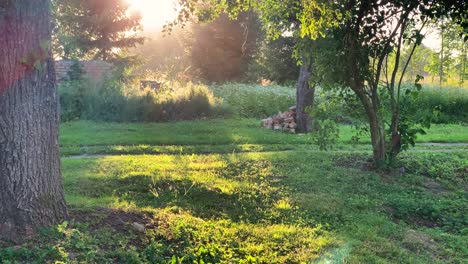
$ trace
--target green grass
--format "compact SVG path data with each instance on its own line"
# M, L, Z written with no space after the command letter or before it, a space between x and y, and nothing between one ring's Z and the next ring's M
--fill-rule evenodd
M138 144L159 145L203 145L238 144L267 144L287 142L292 143L299 143L303 144L312 142L309 136L296 136L283 133L274 133L270 131L259 129L260 121L252 119L214 119L216 120L194 121L190 121L171 123L150 123L146 124L138 123L100 123L85 121L66 123L62 125L61 132L61 146L106 145L134 145Z
M404 158L408 172L403 175L397 173L383 174L362 171L354 165L365 160L350 154L334 154L302 152L284 153L255 153L214 155L158 155L87 158L66 158L62 159L67 203L74 214L88 215L85 222L72 222L67 225L43 231L43 241L38 248L34 244L24 245L22 253L11 249L0 250L2 254L10 259L22 259L28 262L50 260L69 261L71 251L76 262L170 263L173 258L183 259L182 263L209 263L227 263L231 260L240 263L284 263L314 262L325 263L330 260L349 263L462 263L468 252L466 224L468 220L464 212L468 199L463 189L467 182L463 169L467 167L468 153L454 151L448 159L445 153L419 154ZM136 214L124 228L110 224L113 217L128 218L127 214ZM146 225L146 232L142 234L131 230L132 220ZM445 171L448 183L438 180L439 173ZM429 187L424 183L430 180L438 183L437 188ZM427 176L422 176L417 168L427 168ZM445 161L445 165L433 164L431 159ZM41 254L42 258L27 258L28 254L35 257Z
M353 145L348 143L352 133L351 127L341 127L341 140L332 152L318 151L310 136L288 135L258 128L258 121L251 119L234 119L155 124L101 124L83 121L63 124L61 139L62 155L97 154L98 156L63 157L62 164L65 192L71 215L70 221L58 226L42 229L33 240L19 246L0 244L0 263L134 263L464 263L468 254L468 197L466 190L468 179L468 153L466 146L420 146L411 152L403 153L395 170L380 172L366 171L370 148L368 144ZM419 140L455 142L468 142L462 126L433 126L433 138ZM143 233L133 229L134 222L146 227Z
M449 143L468 143L468 125L446 124L432 124L431 129L426 129L427 135L418 135L416 141L420 143L430 142ZM345 142L351 141L352 137L355 136L358 130L352 126L340 126L340 141ZM363 134L360 139L360 142L366 143L370 143L370 138L369 134Z
M61 146L132 145L218 145L241 144L312 144L314 139L309 135L294 135L283 133L279 133L264 129L260 129L260 121L255 119L215 119L213 120L203 120L168 123L100 123L88 121L69 122L61 125ZM426 135L418 137L417 142L442 142L453 143L460 142L468 143L468 127L463 125L433 125ZM341 125L339 142L349 143L357 131L354 127ZM365 143L369 142L368 135L363 135L361 141Z

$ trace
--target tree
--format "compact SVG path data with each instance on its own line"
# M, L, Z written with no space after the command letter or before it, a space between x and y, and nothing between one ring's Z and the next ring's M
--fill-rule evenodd
M441 44L439 55L439 70L438 74L439 78L439 86L441 86L446 82L447 82L449 78L452 71L452 67L454 62L454 54L453 54L457 40L458 36L454 29L454 25L452 25L446 21L442 20L439 23L438 28Z
M259 41L261 33L261 29L257 17L253 14L247 12L238 14L237 20L230 20L226 14L221 14L214 20L205 24L192 24L193 40L190 46L190 56L192 61L192 65L201 73L203 79L213 82L217 82L237 80L244 78L248 70L248 66L259 47Z
M320 53L328 53L330 60L323 65L327 70L322 71L326 76L335 73L332 78L324 78L334 86L352 90L360 100L368 119L375 165L380 167L388 160L393 160L401 150L414 143L414 137L417 132L424 132L420 129L412 127L401 114L401 93L410 91L402 91L402 82L409 63L416 47L420 45L423 38L421 32L430 18L435 19L446 17L459 24L463 25L465 33L468 32L467 17L467 1L435 0L385 0L381 1L363 0L319 1L321 0L285 1L264 0L260 1L222 1L215 4L211 1L180 0L181 8L179 22L193 13L198 14L206 12L206 6L200 5L200 1L211 5L211 9L232 12L239 10L253 9L259 12L270 33L278 35L286 29L295 32L299 31L301 37L315 39L321 37L334 39L333 45L314 53L326 61ZM404 41L412 46L407 62L401 62L402 49ZM394 52L395 60L393 67L388 66L388 56ZM300 57L314 55L302 48ZM382 102L387 96L389 100L388 107ZM389 75L384 71L393 68ZM418 83L417 88L422 89Z
M429 59L434 52L430 49L421 44L421 46L419 46L413 51L412 58L409 62L406 75L405 82L414 82L418 75L423 76L427 75L425 69L429 63ZM402 61L407 62L412 51L412 46L407 45L403 47L401 62ZM401 69L400 72L401 75Z
M391 0L378 2L367 0L357 1L345 1L341 7L342 18L339 26L334 29L334 36L345 41L336 42L336 57L337 65L343 65L342 71L333 82L339 85L352 89L361 102L368 118L375 165L380 167L387 161L392 162L400 152L414 144L414 135L425 132L401 114L401 93L415 93L411 90L403 90L402 83L409 64L417 47L421 44L423 38L422 31L431 17L436 20L445 16L449 16L456 21L461 17L466 17L466 3L453 3L449 1L406 1ZM410 50L405 61L403 59L403 49L405 43L410 46ZM415 80L417 91L422 88L419 83L421 76ZM388 55L394 56L393 64L389 65ZM427 126L428 122L424 122L420 125Z
M458 83L460 87L463 86L468 77L468 73L466 69L467 65L468 51L468 44L465 42L459 41L458 44L458 54L456 57L456 63L455 67L458 73L459 79L459 83Z
M459 25L452 23L445 23L445 30L443 34L442 33L445 53L444 57L443 66L445 70L446 79L449 80L451 79L454 80L458 77L458 85L462 86L464 82L466 73L466 59L467 53L466 48L468 44L459 36L462 34L462 29Z
M435 81L435 77L439 75L440 71L440 57L439 53L433 52L432 51L429 55L428 59L428 63L425 67L424 70L430 74L431 78L431 82L433 85Z
M18 234L30 231L36 227L57 224L67 217L67 213L61 179L58 140L59 123L58 110L58 101L55 84L55 71L50 49L52 25L50 19L50 0L7 0L0 3L0 86L0 237L13 240L19 238Z
M273 40L264 40L258 52L254 57L254 61L249 66L249 80L257 81L261 78L267 79L284 85L297 81L297 77L299 76L299 67L297 64L297 60L293 58L296 42L295 38L292 36L281 36L277 39Z
M467 43L462 39L461 34L463 34L463 29L461 26L449 21L440 21L431 27L439 34L440 48L437 52L431 52L425 57L429 58L425 69L431 76L433 84L436 76L438 79L438 84L441 86L448 83L450 85L457 84L461 87L464 83L466 73L465 69L466 59L466 51ZM409 71L412 67L408 67Z
M129 4L123 0L54 0L56 21L57 27L55 32L56 54L68 59L77 58L91 58L96 59L109 60L117 57L118 52L135 46L142 43L144 38L136 36L136 32L141 29L140 16L136 14L129 15Z
M187 29L177 29L168 36L164 36L160 30L145 33L146 40L143 45L138 45L135 49L131 49L130 53L143 59L145 61L134 72L142 74L149 72L159 72L169 79L176 79L180 73L185 73L192 70L189 54L189 48L192 37L191 31Z
M235 18L241 12L252 10L257 12L269 38L274 40L286 34L292 34L295 44L294 57L301 66L299 79L297 87L297 93L301 95L296 100L296 117L298 125L295 131L302 132L309 132L311 121L305 110L312 107L315 93L314 90L317 82L310 82L310 76L314 75L313 70L313 60L310 56L310 51L308 46L302 44L303 42L308 43L314 42L307 36L300 34L301 24L301 19L304 19L300 15L302 11L307 9L307 3L301 0L295 0L277 1L273 0L253 1L220 2L216 3L212 1L179 0L180 8L179 16L177 20L168 24L170 27L179 24L185 25L191 15L202 19L207 17L210 18L218 16L222 13L228 14L231 18ZM331 20L325 19L314 24L318 25L327 25ZM325 12L317 12L310 16L317 18ZM302 98L306 96L309 98Z

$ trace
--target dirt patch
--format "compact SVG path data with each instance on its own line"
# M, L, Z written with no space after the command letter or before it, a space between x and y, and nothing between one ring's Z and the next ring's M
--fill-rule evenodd
M429 253L434 257L440 254L440 252L439 245L428 235L424 233L414 230L410 229L405 232L403 240L403 244L410 250L419 252L421 251L425 251Z
M352 168L360 170L364 172L372 171L378 173L384 183L391 183L395 182L398 178L406 173L406 169L403 167L398 168L378 169L375 166L372 158L367 155L362 155L356 154L358 155L351 155L343 157L344 156L335 156L335 165L339 167Z
M70 215L70 219L76 223L85 223L89 225L88 228L89 231L98 232L103 228L110 228L114 230L118 233L126 235L129 239L130 244L137 247L143 246L145 234L145 231L149 229L156 229L157 227L154 223L153 219L147 214L131 212L101 208L96 210L70 210L69 215ZM142 235L135 235L138 234L139 233Z
M64 158L76 159L89 158L100 158L110 156L112 155L96 154L79 154L81 155L64 156ZM118 156L116 155L115 155L113 156Z
M431 228L439 227L440 225L436 222L432 220L424 219L420 217L413 215L408 218L408 222L414 226L426 227Z
M449 190L437 182L432 179L428 177L423 176L422 186L428 190L430 192L434 194L442 194L450 192L450 190Z
M273 183L277 183L281 182L286 179L288 178L288 176L280 175L276 175L268 177L268 180Z
M142 225L146 225L151 223L151 218L147 214L107 209L102 208L94 211L74 210L70 210L69 214L71 219L77 222L82 223L90 223L89 228L96 230L103 227L111 227L117 231L122 232L130 230L133 223L138 223Z
M368 155L363 155L355 154L357 155L341 156L336 156L335 159L335 165L341 167L358 169L364 171L370 171L374 169L373 162L372 164L372 159L371 157L370 159Z
M433 228L441 226L436 221L425 219L417 215L411 215L404 217L398 217L398 210L391 206L385 205L381 207L379 211L389 215L390 219L395 223L399 224L402 222L409 224L416 227L424 227Z

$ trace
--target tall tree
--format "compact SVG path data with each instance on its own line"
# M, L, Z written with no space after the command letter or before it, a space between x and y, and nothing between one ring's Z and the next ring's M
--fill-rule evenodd
M423 37L421 33L429 18L436 19L446 17L463 26L464 32L468 34L467 16L468 2L447 0L385 0L381 1L365 0L351 0L329 1L316 0L288 1L263 0L255 1L221 1L179 0L182 7L179 18L181 20L193 13L198 14L205 12L205 7L200 2L212 5L215 10L234 12L251 8L258 11L267 26L273 33L284 32L285 27L289 30L299 29L300 36L316 39L320 36L335 39L333 47L327 47L318 53L333 51L330 58L337 63L327 63L328 72L336 72L335 78L326 78L334 85L351 89L360 100L368 118L374 161L377 166L383 165L386 160L392 160L401 150L414 142L414 135L421 129L408 129L408 124L404 123L405 117L401 116L401 103L402 83L408 64L412 57L411 53L402 66L401 75L399 69L404 40L412 45L412 54L416 47L420 45ZM389 79L381 79L388 75L383 70L389 69L387 57L390 53L395 53L395 63ZM390 98L388 109L382 102L386 97ZM386 120L386 112L390 112L390 120ZM303 50L300 55L311 54Z
M140 22L141 18L138 14L129 14L129 5L127 1L123 0L54 0L55 12L57 27L55 32L56 54L65 58L89 58L107 60L115 58L120 50L133 47L143 42L144 38L135 35L141 28Z
M279 38L274 40L268 39L262 41L262 44L258 52L254 55L254 60L249 67L250 80L257 81L261 78L267 79L282 84L286 84L297 80L298 75L299 77L299 66L297 65L297 61L293 56L296 43L296 39L292 36L280 36Z
M439 86L442 86L451 76L449 75L453 72L451 68L453 67L455 46L457 41L459 38L458 32L454 29L455 25L447 21L441 20L438 26L440 41L439 64L439 70L438 74L439 78Z
M238 80L244 77L247 72L249 63L252 61L253 55L259 48L259 40L261 33L261 28L257 16L252 13L239 13L236 20L229 19L226 14L222 14L214 20L205 24L199 24L195 23L192 25L193 35L193 41L190 46L190 53L192 64L201 74L204 79L208 81L216 82Z
M465 82L468 78L467 66L468 52L468 43L467 43L463 41L459 41L458 44L458 54L456 57L456 63L455 67L458 73L459 79L458 85L461 87L465 84Z
M401 151L410 145L414 145L414 138L417 133L424 133L422 129L409 122L407 118L401 114L402 94L413 92L402 88L402 83L408 66L417 47L421 44L423 37L422 31L427 24L430 18L437 20L441 18L450 16L454 21L466 21L467 3L453 3L449 0L429 1L388 0L384 1L358 0L343 1L343 5L334 7L341 8L342 18L339 26L334 29L334 36L344 40L336 42L337 65L342 65L342 72L331 82L351 88L361 102L368 118L375 165L382 166L387 161L392 161ZM410 44L410 51L407 55L406 60L402 59L404 43ZM395 57L394 61L389 65L388 57L391 53ZM418 91L422 88L417 82L421 79L417 77L416 84Z
M55 84L55 72L50 50L52 23L51 25L50 0L6 0L0 2L0 167L0 237L14 239L23 232L31 231L34 227L56 224L63 220L67 215L61 179L58 140L58 101Z
M444 42L445 52L443 63L444 70L445 74L445 81L452 81L448 84L455 84L454 82L458 77L458 85L463 85L466 72L465 71L466 58L467 54L466 48L468 45L460 36L462 33L462 29L459 25L452 23L445 23L445 30L443 42Z
M407 72L405 80L407 82L414 82L418 75L423 76L427 75L425 69L429 64L429 60L430 56L434 53L431 49L421 45L414 50L412 55L412 59L409 60L409 63L407 68ZM405 45L402 52L402 61L404 62L408 61L410 55L412 51L412 46L409 45ZM401 69L400 72L401 74Z
M299 78L301 79L297 87L299 94L310 97L306 99L299 97L296 100L296 108L305 111L297 111L298 126L297 131L306 132L310 130L310 117L306 114L305 109L313 106L308 102L313 102L315 85L309 85L309 76L313 75L314 68L313 61L310 57L310 47L302 44L312 42L309 37L300 33L302 17L300 15L302 11L307 9L307 3L302 0L291 0L279 1L273 0L251 1L223 1L216 3L209 0L198 1L194 0L179 0L180 7L180 13L178 19L168 25L182 24L186 23L191 15L203 18L208 17L210 18L218 16L222 13L229 14L231 18L235 18L241 12L252 10L258 13L269 38L276 39L285 34L292 34L296 44L294 56L297 61L301 61L305 59L308 63L302 63L302 74ZM322 19L315 25L324 25L329 24L330 19ZM326 12L316 12L310 16L316 18Z

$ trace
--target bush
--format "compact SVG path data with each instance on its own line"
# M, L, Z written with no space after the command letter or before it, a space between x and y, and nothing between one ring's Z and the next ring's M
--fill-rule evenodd
M166 84L163 90L156 92L148 89L143 91L134 84L114 80L110 80L106 82L100 87L93 86L88 80L65 82L59 86L59 90L61 105L61 115L62 121L68 121L80 119L121 122L153 122L164 121L187 120L228 114L227 110L206 86L196 85L191 83L184 85L176 83Z
M62 84L58 86L58 92L60 96L61 114L61 121L71 121L81 119L81 116L84 111L84 97L86 92L84 90L87 86L84 81L70 81Z

